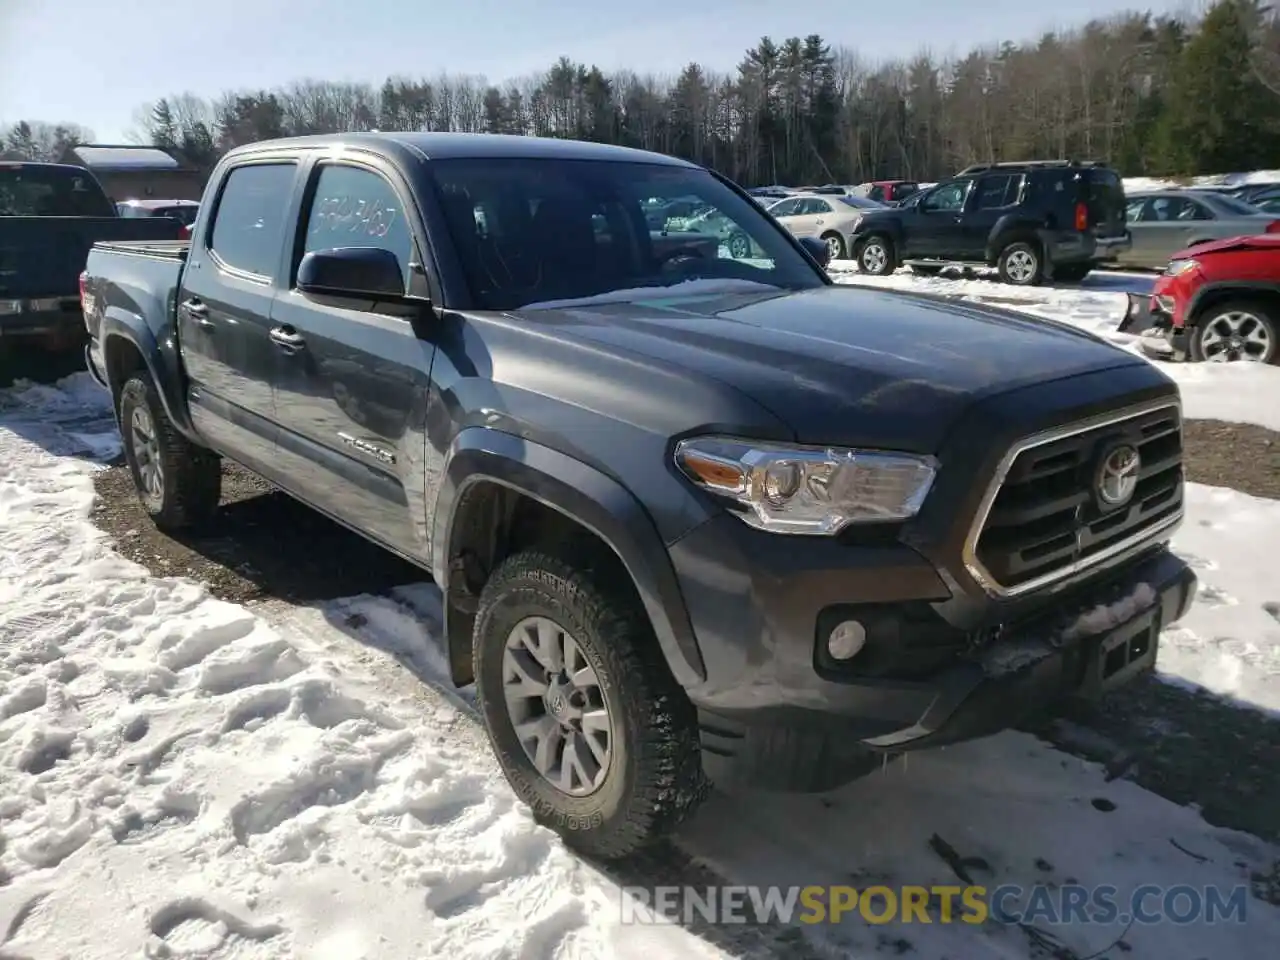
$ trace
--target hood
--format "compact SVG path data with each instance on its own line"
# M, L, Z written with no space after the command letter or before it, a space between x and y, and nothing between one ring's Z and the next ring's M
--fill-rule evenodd
M920 452L935 451L953 420L979 398L1035 383L1145 361L1078 330L1046 320L914 294L886 292L848 286L830 286L802 292L676 294L670 290L656 290L617 302L568 303L513 311L511 315L546 335L583 339L646 358L666 368L680 368L715 379L746 394L792 427L799 442L878 446Z
M1246 249L1268 250L1280 252L1280 234L1260 234L1234 237L1198 244L1194 247L1178 251L1169 259L1174 260L1193 259L1204 255Z

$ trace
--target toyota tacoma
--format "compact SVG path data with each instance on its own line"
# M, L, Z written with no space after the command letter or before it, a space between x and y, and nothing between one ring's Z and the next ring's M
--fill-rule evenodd
M1048 321L924 296L835 286L824 271L824 247L796 240L728 180L685 161L624 148L530 137L380 132L270 141L231 150L214 170L189 243L97 243L89 255L84 295L90 371L113 396L128 463L146 511L166 531L217 521L222 458L238 462L317 510L427 570L443 592L443 640L454 684L474 685L482 718L504 773L540 819L595 856L620 857L671 831L715 785L815 791L835 787L902 753L994 733L1067 696L1096 697L1153 668L1160 632L1189 609L1196 579L1167 546L1183 515L1182 423L1177 386L1151 364L1088 334ZM738 258L715 238L669 231L646 220L646 204L693 197L751 239L752 257Z

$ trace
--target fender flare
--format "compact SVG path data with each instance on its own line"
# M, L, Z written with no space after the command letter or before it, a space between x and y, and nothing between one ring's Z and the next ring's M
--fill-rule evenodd
M496 483L520 493L582 525L613 550L631 578L653 628L661 650L677 682L688 688L706 679L706 671L667 548L644 507L626 488L594 467L537 442L487 428L473 427L461 430L450 446L433 520L432 575L447 598L458 503L467 489L480 482ZM449 602L444 603L444 628L450 663L456 663L453 632L449 628Z
M156 386L165 413L178 430L189 439L199 444L204 444L194 432L183 396L180 368L177 358L176 344L160 342L142 317L110 305L104 312L98 332L104 362L103 377L110 378L109 366L106 361L113 339L123 339L134 347L142 357L146 370ZM114 394L119 385L110 385Z
M1212 296L1216 299L1222 293L1238 293L1241 297L1256 296L1260 293L1267 296L1280 296L1280 283L1254 280L1242 280L1240 281L1216 281L1203 284L1192 294L1184 314L1186 327L1193 327L1197 325L1205 300Z

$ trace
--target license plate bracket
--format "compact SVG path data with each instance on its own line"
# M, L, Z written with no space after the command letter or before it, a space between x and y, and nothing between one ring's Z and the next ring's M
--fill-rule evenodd
M1131 681L1137 676L1153 669L1156 661L1160 624L1157 612L1152 611L1111 632L1094 643L1091 652L1086 658L1084 676L1078 695L1091 700Z

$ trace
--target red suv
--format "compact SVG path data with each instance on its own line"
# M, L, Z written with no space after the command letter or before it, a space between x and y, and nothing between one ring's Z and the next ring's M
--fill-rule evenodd
M1199 361L1248 361L1280 363L1280 235L1259 235L1238 237L1201 244L1176 254L1155 284L1150 295L1129 294L1129 308L1119 330L1134 333L1153 327L1140 341L1143 351L1158 358Z

